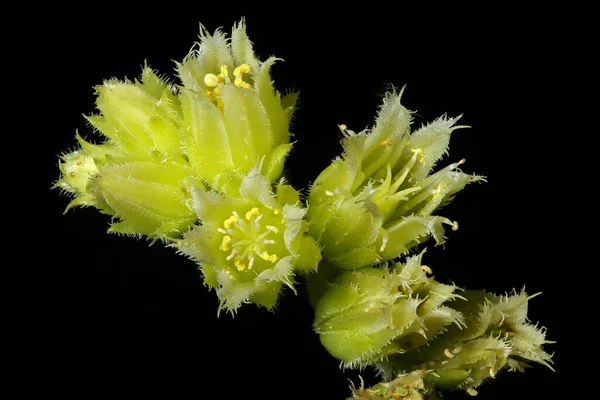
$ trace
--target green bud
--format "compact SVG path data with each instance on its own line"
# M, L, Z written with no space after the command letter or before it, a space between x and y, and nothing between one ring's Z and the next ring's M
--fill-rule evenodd
M410 133L411 113L400 104L401 94L392 93L385 98L374 128L357 134L342 126L344 154L321 173L312 186L308 200L310 205L308 219L311 223L310 233L322 243L324 256L338 268L351 269L371 265L396 258L431 237L439 244L444 242L444 223L457 229L457 224L444 217L432 215L441 207L451 201L453 197L469 183L483 178L465 174L457 168L465 161L453 164L430 175L436 163L447 150L451 133L462 126L454 126L459 118L442 117L414 132Z
M112 224L109 232L137 235L146 235L152 237L177 236L190 227L196 219L192 206L191 196L188 189L186 168L176 163L165 163L161 164L139 161L120 164L107 164L91 180L87 190L95 197L94 205L104 212L122 220Z
M307 210L298 203L290 204L289 200L298 199L298 194L288 185L280 184L276 194L272 193L269 180L255 170L242 178L237 197L221 192L198 189L194 191L194 208L202 223L190 230L176 246L181 252L199 263L204 277L205 284L215 289L220 301L219 311L224 308L233 314L243 303L250 302L272 309L276 306L278 296L284 284L294 290L295 272L304 273L315 269L321 259L320 250L313 238L305 234L308 228L304 218Z
M273 183L280 177L285 159L291 148L289 124L295 106L296 94L282 98L274 89L269 70L277 59L273 57L261 63L254 54L251 43L247 37L244 22L234 25L230 41L219 29L212 35L202 28L200 41L182 63L178 64L178 73L184 85L181 96L185 136L183 144L189 159L194 176L208 183L211 187L234 194L241 178L257 166L261 165L260 172Z
M91 176L95 175L99 171L94 161L93 157L83 150L78 150L62 155L59 163L59 167L61 174L61 179L54 185L68 193L80 195L86 192L86 188Z
M421 265L422 254L408 259L406 264L397 263L389 268L364 268L342 274L333 280L329 287L316 302L315 319L315 329L319 335L322 343L331 354L341 360L348 367L360 367L377 363L393 354L403 353L415 347L425 344L444 331L447 325L454 323L460 326L463 322L460 313L444 305L445 302L459 296L454 294L455 286L441 284L426 276L429 267Z
M101 114L87 117L89 122L109 140L103 146L110 157L129 161L133 160L161 162L166 159L183 162L180 131L182 122L179 102L174 89L156 75L149 67L145 67L142 73L141 82L120 81L115 79L107 81L102 85L95 87L98 95L96 105Z

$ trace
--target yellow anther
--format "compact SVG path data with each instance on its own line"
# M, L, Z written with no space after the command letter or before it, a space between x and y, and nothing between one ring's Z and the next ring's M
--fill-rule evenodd
M236 257L234 263L238 271L243 271L246 267L246 266L243 262L242 264L242 259L238 257Z
M445 349L444 352L445 356L449 358L454 358L454 356L449 349Z
M392 142L390 138L389 137L385 139L381 142L380 141L380 145L392 145Z
M215 87L217 86L219 82L219 79L216 74L209 73L204 76L204 83L209 87Z
M240 87L248 89L252 87L251 85L246 82L243 81L241 77L236 77L234 81L234 84L238 87Z
M260 215L259 209L255 207L253 208L245 214L245 216L246 220L250 221L253 216L257 216Z
M261 258L272 263L274 263L276 262L278 258L275 254L271 255L267 254L269 253L265 251L261 254Z
M226 229L230 229L232 224L238 222L238 218L234 215L232 215L232 216L225 220L224 222L224 226Z
M225 252L228 251L228 245L231 241L231 237L229 235L225 235L222 240L222 242L220 246L219 245L219 249Z
M242 64L240 65L234 69L233 75L236 77L241 77L243 73L249 73L250 71L251 70L249 65L247 64Z
M220 67L220 75L224 77L228 77L228 67L225 65L224 65Z

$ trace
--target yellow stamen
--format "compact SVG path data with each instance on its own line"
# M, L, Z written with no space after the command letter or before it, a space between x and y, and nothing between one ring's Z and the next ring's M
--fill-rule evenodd
M220 69L221 73L220 75L224 76L222 77L226 77L230 76L228 74L228 67L226 65L222 65Z
M389 137L385 139L381 142L380 141L380 145L392 145L392 142L390 138Z
M219 249L225 252L228 251L228 245L231 241L231 237L229 235L225 235L222 240L222 242L220 246L219 245Z
M236 257L234 263L238 271L243 271L246 267L246 265L240 261L243 259Z
M245 214L245 217L249 222L253 216L257 216L260 215L259 209L255 207L253 208Z
M272 263L274 263L276 262L278 258L277 255L273 254L274 255L269 255L268 252L264 251L261 255L261 258Z
M234 69L233 75L236 77L241 77L243 73L249 73L250 71L251 70L249 65L247 64L242 64L240 65Z
M246 82L243 81L242 78L238 77L235 78L234 84L238 87L240 87L248 89L252 87L251 85Z
M209 87L215 87L217 86L219 82L219 79L216 74L209 73L204 76L204 83Z
M238 218L234 215L232 215L232 216L225 220L224 222L224 226L226 229L230 229L232 224L238 222Z

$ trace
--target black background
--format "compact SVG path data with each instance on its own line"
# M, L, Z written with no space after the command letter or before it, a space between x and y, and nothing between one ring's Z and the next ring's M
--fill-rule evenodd
M554 10L489 7L458 12L431 8L412 12L399 3L392 7L347 5L326 16L320 6L280 3L261 12L215 2L188 8L170 3L145 14L141 7L85 11L73 10L59 18L47 18L38 55L46 64L41 73L54 77L44 93L52 93L47 109L51 124L44 136L41 175L48 189L58 176L56 155L75 146L74 130L93 138L81 115L94 112L93 86L111 77L137 77L145 60L154 68L174 78L173 60L181 60L197 38L199 21L211 31L222 26L226 31L245 14L249 35L261 60L273 54L286 60L274 66L273 76L279 90L300 90L301 105L294 120L295 145L287 165L287 175L296 188L306 187L340 151L338 123L358 131L372 124L383 93L391 86L406 86L403 103L416 113L415 127L442 115L464 115L461 122L473 128L454 132L446 163L467 159L463 170L488 176L488 183L470 185L442 214L461 223L443 247L430 248L424 259L441 281L500 293L525 286L529 293L544 292L530 303L530 318L548 328L548 337L559 342L546 348L555 352L556 373L538 365L524 374L504 373L479 389L481 399L534 399L568 390L563 378L566 371L562 302L565 282L554 271L571 268L559 250L569 238L557 228L567 217L558 201L551 212L541 212L559 191L553 171L561 167L554 158L564 152L556 92L564 59L570 57L563 19ZM301 286L297 297L287 290L275 314L248 304L236 316L216 315L217 297L203 286L195 264L160 245L105 234L110 219L89 208L61 214L69 199L48 191L43 212L47 247L54 250L45 259L48 296L37 306L42 317L34 328L44 333L33 362L48 379L46 391L84 399L102 392L140 398L167 390L166 398L344 399L349 394L347 378L357 379L357 372L342 373L311 330L312 312ZM372 373L366 369L361 374L373 384ZM463 393L452 393L447 398L467 398Z

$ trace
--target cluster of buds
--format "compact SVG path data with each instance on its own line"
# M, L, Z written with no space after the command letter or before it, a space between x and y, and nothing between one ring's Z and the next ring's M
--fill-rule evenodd
M103 144L91 144L77 136L81 148L63 156L59 165L62 174L56 185L75 197L66 209L76 206L93 206L117 219L109 231L164 240L199 263L206 284L215 289L223 307L233 312L244 302L252 302L272 309L283 284L293 287L295 271L315 270L321 258L320 249L313 238L307 235L306 210L299 201L299 193L281 179L285 159L291 148L289 127L297 96L292 94L283 97L274 88L269 71L276 58L261 62L255 57L244 23L234 25L230 39L218 29L212 36L202 29L200 42L177 67L181 85L169 85L148 67L143 69L141 81L108 81L97 87L99 115L88 117L88 122L107 138Z
M81 149L62 155L59 167L62 174L55 186L74 196L67 209L77 206L92 206L120 220L111 224L110 232L149 237L168 237L180 234L191 226L196 219L192 207L189 179L189 166L181 146L180 133L182 122L180 104L174 88L156 75L149 67L144 67L140 82L110 80L97 87L97 107L101 114L88 117L88 122L107 139L101 144L92 144L77 135Z
M390 94L385 98L373 129L356 134L342 125L344 154L322 172L312 186L308 200L310 206L308 216L311 226L310 234L322 242L324 257L332 264L343 269L354 269L394 259L431 237L439 244L444 241L444 223L456 230L458 225L447 218L433 215L440 207L446 204L469 183L483 179L478 176L465 174L458 169L464 160L450 165L430 175L436 163L447 150L451 133L462 126L455 125L459 118L442 117L414 132L410 133L411 113L400 103L402 92Z
M541 364L552 369L552 356L543 350L542 346L553 342L546 339L546 330L531 324L527 319L528 301L536 295L529 296L524 291L498 296L482 291L467 291L462 294L461 299L452 304L452 308L463 315L464 326L458 327L449 327L447 332L430 342L426 346L411 350L400 356L392 356L377 366L385 380L406 374L409 371L430 371L424 378L425 386L432 390L464 390L471 395L477 395L476 388L486 381L493 378L502 370L521 371L535 363Z

